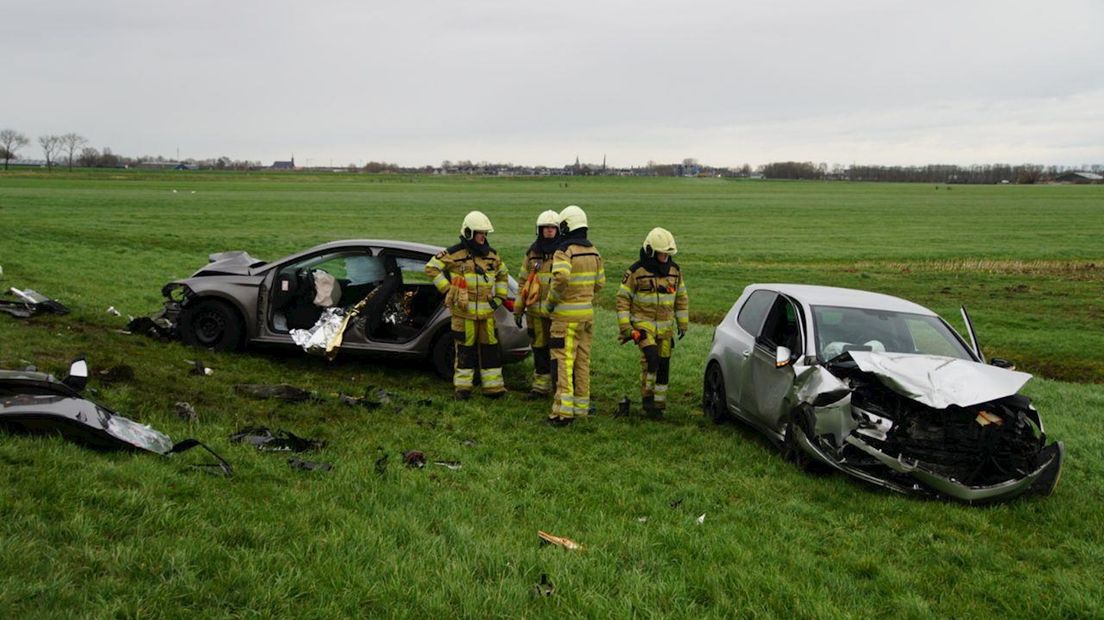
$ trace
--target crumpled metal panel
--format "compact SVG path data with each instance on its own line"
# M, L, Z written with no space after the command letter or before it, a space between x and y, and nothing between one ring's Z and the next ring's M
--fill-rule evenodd
M850 393L850 387L821 364L802 367L794 365L795 377L791 391L792 406L799 404L816 404L820 406L839 400Z
M301 347L308 353L319 355L325 354L327 350L327 344L343 329L344 311L340 308L327 308L322 313L316 324L307 330L293 329L289 333L295 344Z
M933 408L942 409L953 405L963 407L971 406L1016 394L1030 378L1030 374L996 367L971 361L941 356L898 353L879 353L868 351L853 351L849 354L862 371L876 375L885 386L901 395Z

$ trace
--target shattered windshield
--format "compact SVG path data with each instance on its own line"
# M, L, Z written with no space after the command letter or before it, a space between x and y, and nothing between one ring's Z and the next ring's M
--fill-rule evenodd
M815 325L818 357L824 362L848 351L865 351L937 355L966 360L973 360L971 355L952 332L938 317L915 314L858 308L826 306L812 306Z

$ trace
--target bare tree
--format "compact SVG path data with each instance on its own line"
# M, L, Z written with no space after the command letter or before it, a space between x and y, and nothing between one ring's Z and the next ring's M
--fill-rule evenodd
M9 129L0 130L0 155L4 160L4 169L7 170L10 159L18 158L16 154L19 148L23 147L29 144L29 139L23 134L15 130Z
M87 144L87 140L78 134L71 132L58 137L61 145L68 155L68 170L72 170L74 155L80 148Z
M43 150L48 170L52 169L53 161L60 151L62 146L62 137L55 135L46 135L38 137L38 142Z
M100 154L96 148L92 147L86 147L82 149L77 161L82 167L95 167L99 164Z

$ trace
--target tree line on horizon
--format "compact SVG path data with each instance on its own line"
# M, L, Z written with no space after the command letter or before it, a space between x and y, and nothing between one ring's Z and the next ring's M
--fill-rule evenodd
M918 166L851 165L846 167L838 164L786 161L769 163L752 168L749 163L736 167L720 167L701 164L696 158L686 158L676 163L649 162L643 167L613 168L576 162L559 168L520 166L511 163L473 162L469 160L443 161L440 166L405 167L393 163L370 161L362 166L348 164L344 169L350 172L418 174L457 171L461 174L494 175L503 173L520 174L558 170L562 174L578 176L605 176L620 175L674 177L698 176L800 180L841 180L867 182L904 182L958 184L991 184L1006 183L1031 184L1050 181L1066 172L1077 171L1104 173L1104 166L1097 164L1078 167L1034 164L993 164L961 165L933 164ZM72 133L39 136L37 140L48 171L63 160L70 171L75 166L86 168L115 168L137 166L179 166L191 169L227 170L255 170L264 168L260 161L234 160L226 156L200 160L189 158L178 162L159 155L132 158L116 154L108 147L100 149L89 146L86 137ZM10 161L19 159L18 152L31 144L27 136L13 129L2 129L0 133L0 156L7 171Z

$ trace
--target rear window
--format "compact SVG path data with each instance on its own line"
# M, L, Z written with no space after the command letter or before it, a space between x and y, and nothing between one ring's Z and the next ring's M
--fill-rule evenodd
M737 319L740 326L753 336L758 337L765 317L776 295L773 291L757 290L749 297L740 310Z

